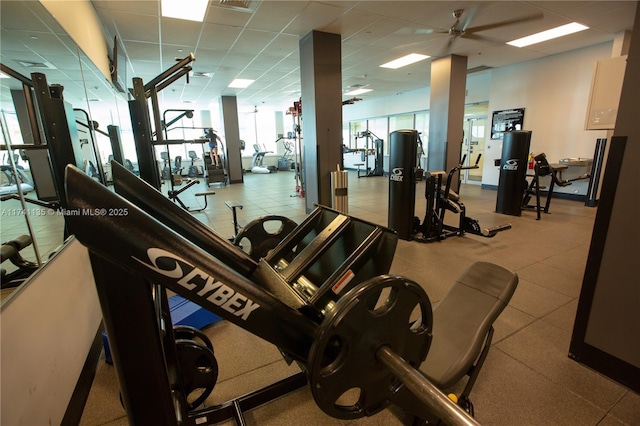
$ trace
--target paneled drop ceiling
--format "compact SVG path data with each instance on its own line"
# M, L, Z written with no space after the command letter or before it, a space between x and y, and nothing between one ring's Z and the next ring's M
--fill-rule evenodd
M93 5L103 23L107 41L116 35L122 40L130 62L127 74L148 81L172 65L176 59L194 52L196 59L189 85L184 78L161 92L162 108L207 108L222 95L237 95L241 111L258 104L284 109L300 96L299 58L298 45L300 38L312 30L342 34L342 76L344 93L353 87L364 86L373 90L358 97L368 100L429 86L430 59L396 70L378 68L381 64L412 52L438 57L450 53L468 56L469 70L499 67L611 41L617 33L632 29L636 2L630 1L452 1L210 1L204 23L160 17L160 1L137 1L93 0ZM81 72L75 43L37 1L1 1L1 62L27 77L32 72L45 72L49 82L64 85L66 98L72 102L109 97L108 86L103 76L86 63ZM524 48L505 45L507 41L573 21L579 22L591 27L587 31ZM539 18L475 33L476 39L456 38L449 47L450 36L447 32L455 22L453 10L464 9L460 24L472 28L531 17ZM256 79L255 83L245 89L228 89L228 85L235 78ZM88 80L86 93L80 80Z

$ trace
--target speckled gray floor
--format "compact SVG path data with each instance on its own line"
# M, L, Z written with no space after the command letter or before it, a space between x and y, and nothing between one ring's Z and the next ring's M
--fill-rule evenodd
M439 243L423 244L399 240L391 271L421 283L434 303L441 299L455 278L474 261L485 260L500 264L518 273L521 281L510 304L495 323L494 343L472 394L477 420L484 425L640 425L640 396L568 358L567 354L596 210L576 201L553 199L550 213L537 222L534 212L526 212L520 217L494 214L496 192L467 184L460 191L469 215L487 226L510 222L514 227L490 240L475 236L455 237ZM272 345L226 322L221 322L204 330L214 343L220 370L219 382L206 404L214 404L262 387L296 371L296 366L288 367ZM224 205L225 200L237 200L245 206L239 213L242 223L266 214L286 215L299 223L304 217L304 200L296 197L294 173L280 172L269 175L245 175L245 183L215 188L207 209L195 216L225 236L233 234L230 211ZM333 419L317 408L307 387L245 414L249 425L383 425L402 424L393 409L387 409L375 416L350 422ZM114 368L101 362L81 423L85 425L126 425L127 421L119 400ZM388 181L385 177L359 178L351 171L349 181L349 213L366 220L387 225ZM194 206L201 201L193 195L203 189L203 185L184 194L182 198L187 205ZM416 215L424 215L423 184L417 185Z

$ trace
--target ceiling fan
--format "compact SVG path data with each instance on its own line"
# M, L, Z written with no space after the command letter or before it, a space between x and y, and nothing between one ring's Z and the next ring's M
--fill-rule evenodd
M475 33L513 25L543 18L542 13L527 16L473 27L468 27L478 8L474 6L466 15L464 19L462 19L465 9L457 9L452 12L453 17L456 19L453 25L446 31L437 31L441 33L449 34L449 39L443 50L443 54L448 54L453 44L457 39L462 38L486 41L495 43L496 40L479 35Z

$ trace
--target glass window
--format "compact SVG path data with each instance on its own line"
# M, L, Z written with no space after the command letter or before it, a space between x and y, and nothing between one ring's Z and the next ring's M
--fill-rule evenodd
M422 143L423 157L425 157L428 151L429 129L429 111L425 112L417 113L415 117L415 123L416 121L415 129L419 132L419 136Z
M349 143L348 145L350 149L364 149L365 142L364 138L358 137L358 134L367 130L367 120L362 120L360 121L355 121L350 123L349 139Z

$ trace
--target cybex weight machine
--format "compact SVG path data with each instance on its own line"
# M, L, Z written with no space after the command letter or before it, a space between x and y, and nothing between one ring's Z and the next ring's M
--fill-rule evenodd
M448 424L477 424L467 412L450 400L417 369L431 348L432 313L430 301L420 285L400 276L388 275L398 236L389 229L319 206L264 257L256 261L123 168L114 163L115 195L73 167L67 169L68 208L95 214L80 214L69 217L69 228L89 250L106 329L128 419L131 424L188 425L210 424L233 418L243 425L242 412L296 389L308 381L316 403L327 414L345 420L374 414L393 403L421 419L439 418ZM288 361L299 363L302 372L241 398L214 407L198 408L214 387L218 369L212 349L194 339L185 339L171 325L165 288L179 294L277 346ZM468 274L464 286L474 280L497 279L503 280L500 309L493 309L492 317L482 325L491 325L518 283L514 274L494 265L490 273ZM358 398L345 404L340 397L354 388L360 390ZM473 329L482 346L486 333ZM459 359L444 352L443 360ZM471 362L479 355L471 351Z

